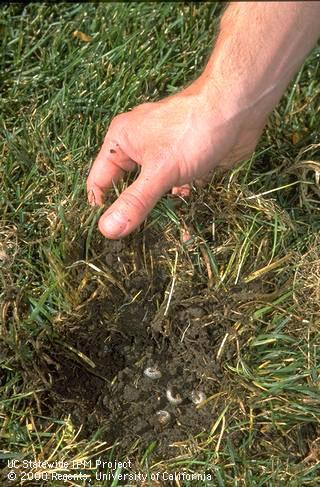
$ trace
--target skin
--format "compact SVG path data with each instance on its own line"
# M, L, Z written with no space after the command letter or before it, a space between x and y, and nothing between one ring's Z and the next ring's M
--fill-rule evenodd
M250 156L257 144L270 113L279 101L287 86L318 39L320 32L320 2L236 2L229 5L221 19L219 35L207 66L197 80L177 94L156 102L139 105L131 111L116 116L110 124L102 146L93 164L87 180L87 192L90 205L103 205L106 190L124 176L125 172L135 170L138 164L141 170L138 177L100 217L99 226L101 233L109 239L124 238L140 225L157 202L168 191L185 196L189 193L188 183L206 176L217 167L229 168Z

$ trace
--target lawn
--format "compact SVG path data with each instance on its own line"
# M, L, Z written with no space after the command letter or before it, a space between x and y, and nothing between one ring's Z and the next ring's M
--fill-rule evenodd
M97 232L97 221L101 212L86 205L85 177L113 116L142 102L159 99L190 83L201 71L210 52L223 3L137 3L110 3L2 5L0 11L1 55L0 176L1 183L0 260L0 335L0 456L2 485L62 485L93 486L140 485L299 486L320 484L320 368L320 214L319 210L320 144L320 47L315 47L272 115L254 155L227 173L216 173L206 188L194 188L190 200L165 196L138 230L122 241L108 241ZM110 203L129 181L124 181L108 193ZM148 378L149 367L156 367L161 378ZM184 243L186 231L191 238ZM200 394L204 401L196 404Z

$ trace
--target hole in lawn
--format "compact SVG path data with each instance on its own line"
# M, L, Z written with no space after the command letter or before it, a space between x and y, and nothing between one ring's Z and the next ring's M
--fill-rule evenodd
M115 282L102 285L89 283L84 288L81 284L85 278L87 269L78 270L73 279L81 289L81 304L72 316L65 317L59 322L58 339L51 347L50 356L57 364L50 372L53 384L47 403L54 418L70 414L75 427L82 425L82 437L87 437L99 427L105 426L105 439L110 445L118 440L124 450L139 438L141 448L146 448L151 441L157 441L157 454L164 456L169 453L168 446L172 443L189 439L202 432L208 432L216 419L216 401L210 401L197 408L192 399L193 391L200 391L207 399L220 390L223 373L222 364L216 360L217 351L231 322L224 315L225 300L219 299L207 289L206 282L196 283L194 274L191 270L190 256L182 253L177 267L175 287L167 313L164 312L172 282L171 267L175 254L173 242L169 242L154 233L144 234L142 242L135 237L125 242L101 240L95 247L95 253L100 257L93 262L106 273L110 268ZM161 371L161 377L153 380L144 373L146 368L155 366ZM178 404L169 403L166 392L168 388L181 396L182 401ZM170 420L158 411L167 411L170 415ZM88 296L98 290L92 301ZM116 281L121 282L122 291Z

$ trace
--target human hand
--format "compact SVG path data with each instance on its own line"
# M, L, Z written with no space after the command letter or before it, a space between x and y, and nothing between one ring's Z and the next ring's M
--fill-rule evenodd
M183 185L206 175L214 168L220 166L229 167L250 155L254 149L266 122L268 115L279 101L289 82L318 38L320 22L320 8L318 2L276 2L278 15L264 2L234 2L226 9L220 24L220 31L209 61L204 71L196 81L186 89L159 102L140 105L130 112L119 115L112 120L101 149L93 165L87 180L87 190L90 203L102 205L105 191L125 173L141 165L139 177L127 188L100 218L99 229L107 237L116 239L128 235L140 224L163 194L171 188Z
M260 117L259 122L250 118L244 109L231 110L222 104L218 93L202 89L199 80L183 91L158 102L139 105L131 111L117 116L112 120L101 149L92 167L87 180L87 191L90 204L103 206L105 191L128 171L135 169L137 165L141 167L139 176L118 198L99 219L99 228L102 234L108 238L115 239L128 235L144 220L160 198L171 188L175 188L172 192L180 192L177 188L205 176L216 167L228 167L252 154L265 123L265 117Z

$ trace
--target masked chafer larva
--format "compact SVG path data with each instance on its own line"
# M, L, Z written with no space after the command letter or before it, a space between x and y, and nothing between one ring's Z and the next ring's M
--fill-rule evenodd
M164 410L160 410L156 412L156 416L159 423L163 426L169 423L171 417L170 413Z
M178 393L175 395L173 395L173 393L171 389L169 387L166 391L166 396L168 400L172 405L176 405L180 404L183 400L179 393Z
M162 375L160 370L155 366L151 367L147 367L144 371L144 375L150 379L155 380L161 378Z
M197 405L202 403L202 402L206 400L206 396L204 392L200 391L192 391L190 395L190 398L193 403L193 404Z

